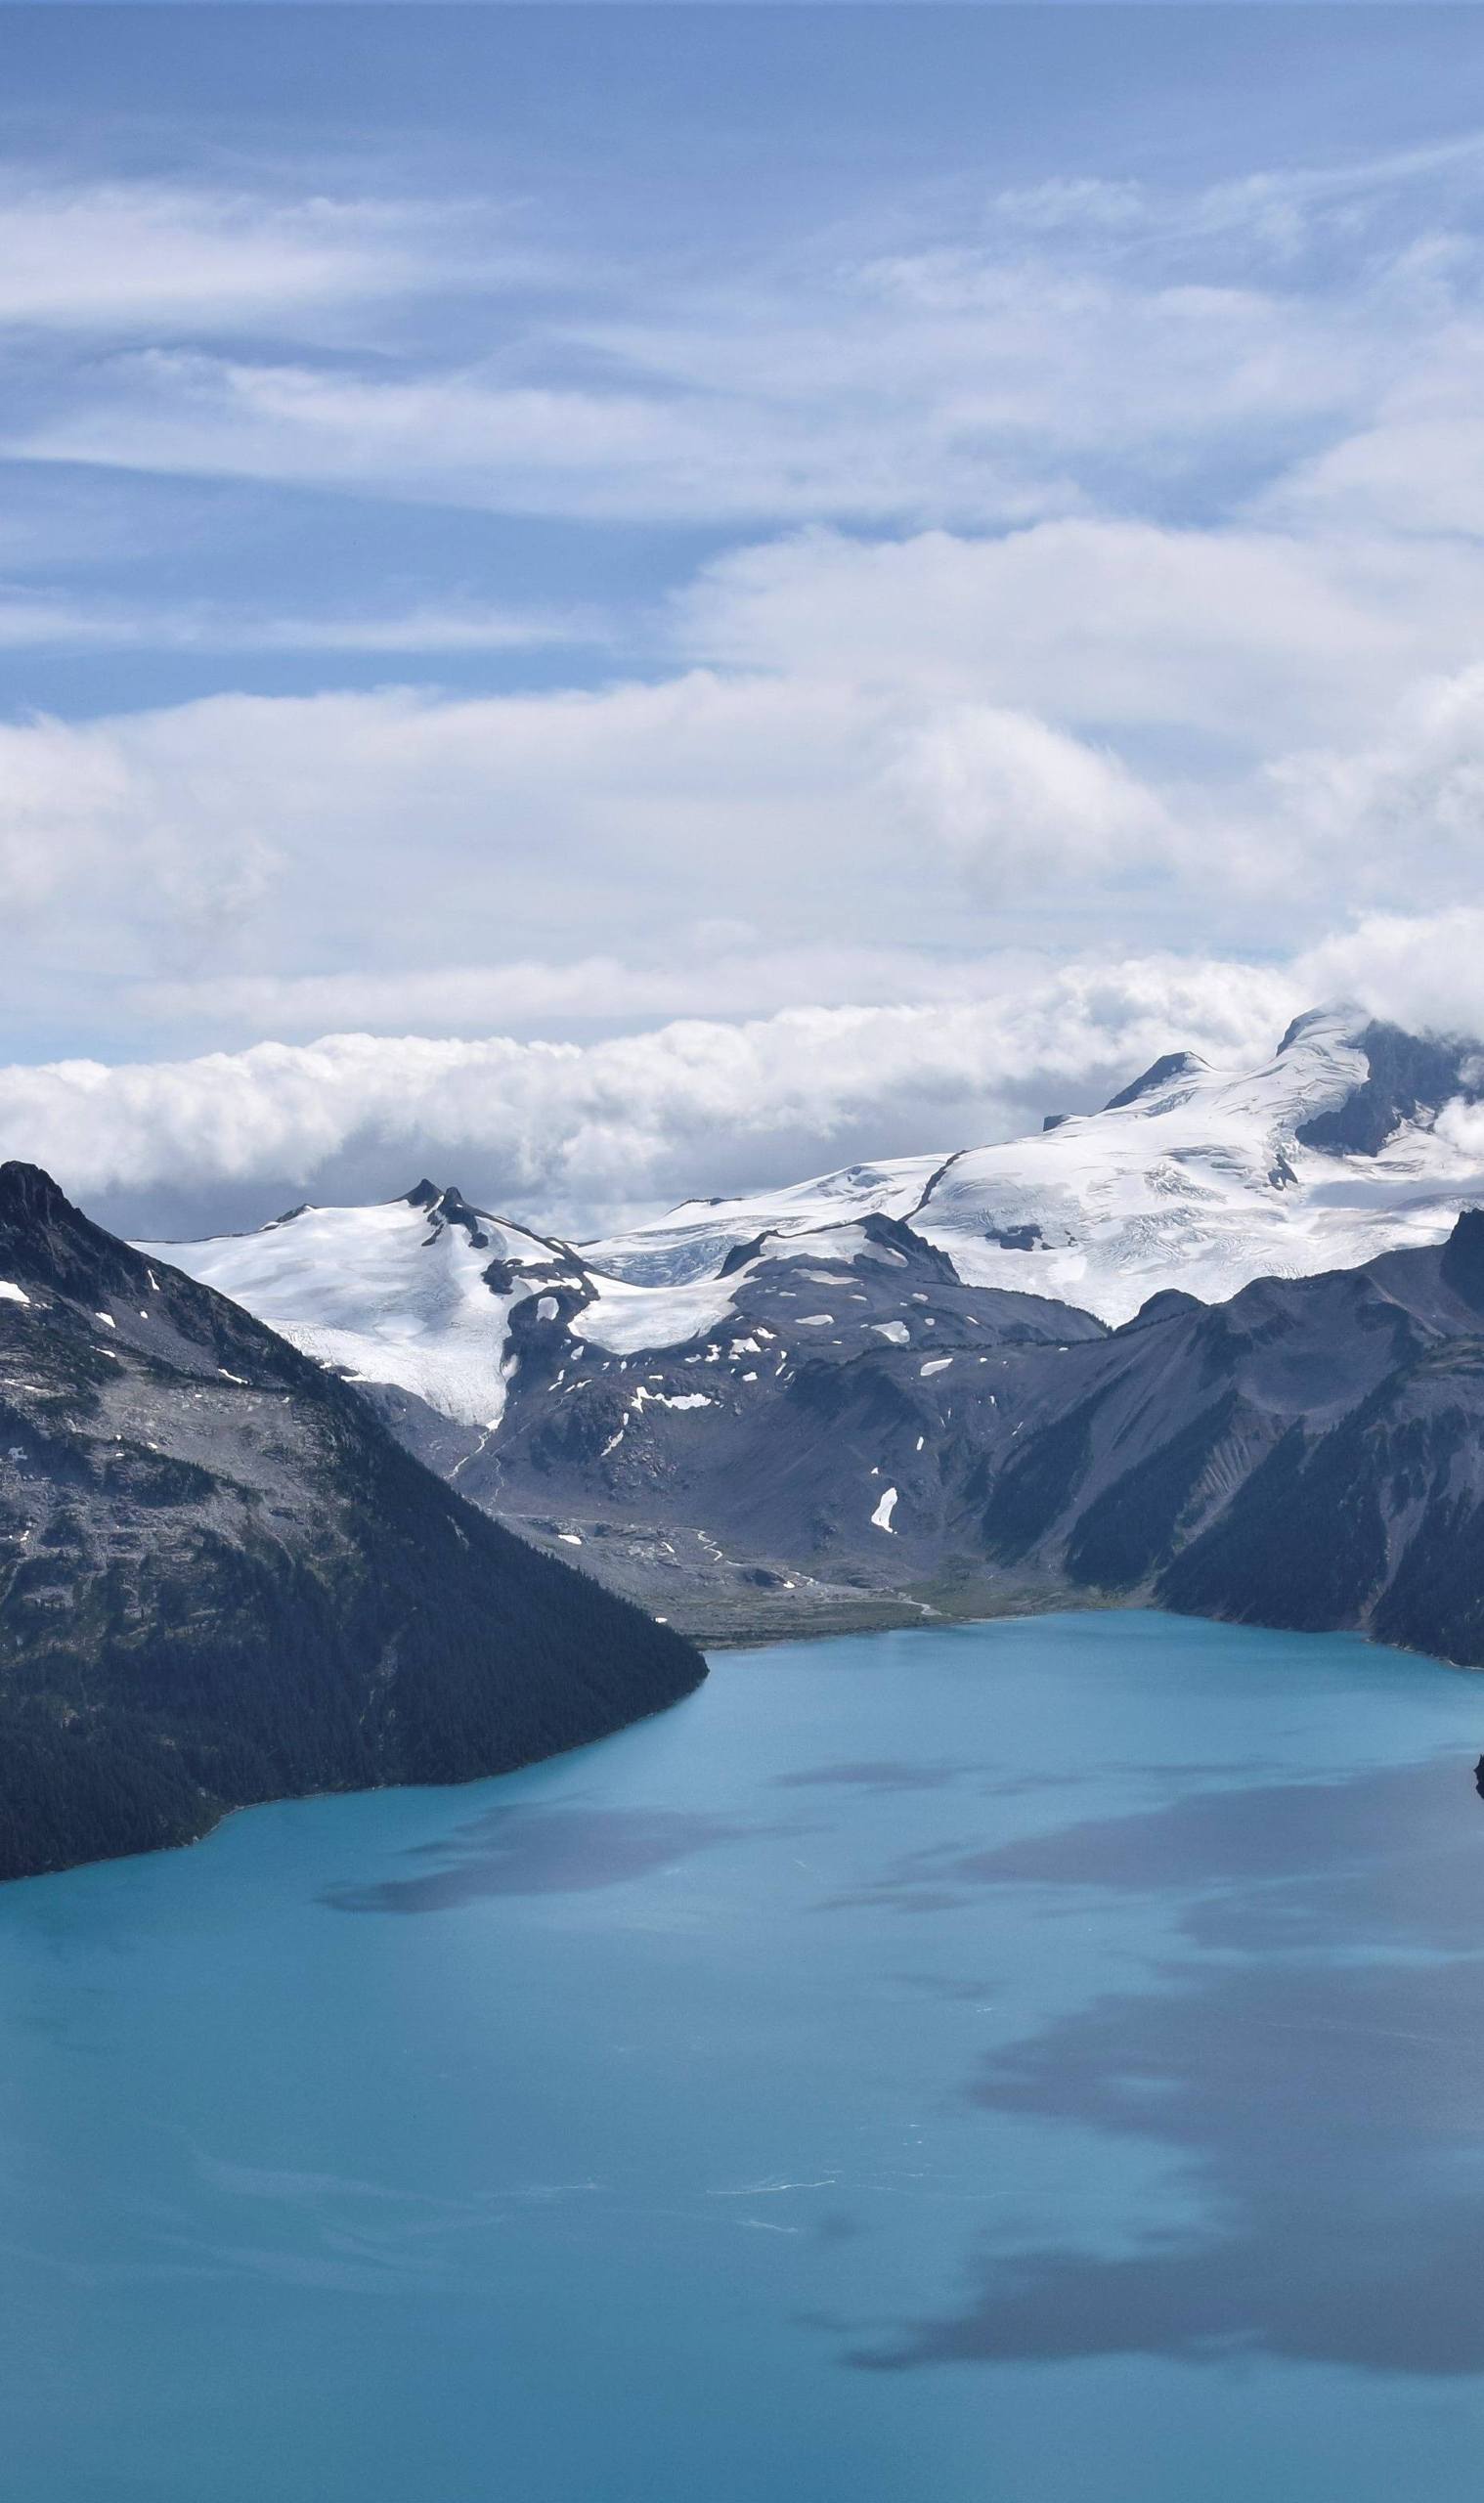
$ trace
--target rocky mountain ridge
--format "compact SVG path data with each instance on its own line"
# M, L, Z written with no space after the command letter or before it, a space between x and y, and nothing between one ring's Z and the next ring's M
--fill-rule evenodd
M507 1769L608 1732L685 1693L705 1672L687 1644L467 1506L387 1435L356 1392L234 1303L91 1225L36 1167L0 1165L0 1877L196 1837L232 1806L320 1789L463 1778Z
M1189 1052L1165 1055L1096 1114L1009 1146L828 1177L768 1201L705 1203L619 1245L573 1247L523 1234L428 1186L380 1210L311 1211L279 1230L183 1250L187 1263L235 1287L308 1347L353 1304L359 1321L347 1372L395 1431L472 1500L708 1640L915 1614L1137 1596L1225 1613L1263 1612L1261 1557L1242 1544L1288 1471L1297 1551L1333 1542L1313 1508L1342 1465L1359 1485L1382 1459L1452 1433L1460 1448L1413 1516L1389 1475L1365 1497L1370 1562L1353 1554L1353 1596L1299 1599L1296 1564L1273 1571L1271 1609L1391 1626L1421 1606L1404 1560L1468 1494L1461 1473L1472 1434L1474 1306L1457 1288L1471 1235L1459 1216L1484 1187L1439 1116L1476 1087L1476 1046L1434 1042L1326 1012L1298 1021L1259 1071L1213 1073ZM499 1399L439 1399L435 1366L467 1329L493 1353ZM1033 1283L1102 1262L1102 1313ZM1473 1634L1450 1617L1451 1656L1465 1656ZM1236 1266L1234 1294L1193 1294ZM1375 1566L1375 1508L1386 1521L1383 1561ZM1051 1182L1025 1197L1038 1156Z

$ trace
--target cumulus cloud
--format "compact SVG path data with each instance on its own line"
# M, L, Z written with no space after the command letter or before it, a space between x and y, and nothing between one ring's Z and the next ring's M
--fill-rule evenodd
M1151 724L1078 727L1026 705L968 697L962 673L913 656L913 611L902 599L897 679L844 650L822 667L707 670L589 689L462 698L411 687L299 697L228 696L80 724L44 721L0 725L0 892L29 943L12 974L10 1012L22 1013L33 966L65 960L133 1024L194 1020L202 1039L368 1026L442 1030L689 1014L941 995L945 967L1099 922L1106 943L1137 949L1161 925L1206 950L1302 949L1334 929L1337 900L1375 915L1446 906L1475 860L1484 813L1484 672L1423 680L1345 744L1263 747L1262 656L1242 683L1246 620L1233 630L1233 725L1213 763L1153 741ZM754 933L740 948L698 944L695 924L743 916ZM1048 627L1042 670L1023 654L1003 671L1049 698L1055 643Z
M1097 1099L1172 1043L1191 1044L1218 1060L1267 1051L1296 999L1288 977L1257 967L1158 958L1025 965L990 997L927 1005L792 1009L774 1017L728 1024L696 1019L589 1044L338 1034L305 1045L270 1043L180 1061L117 1066L76 1061L0 1071L0 1150L46 1164L80 1196L190 1182L199 1194L226 1182L307 1189L326 1168L379 1197L406 1187L411 1168L458 1161L463 1187L531 1214L602 1212L654 1198L780 1178L857 1155L955 1145L1036 1121L1042 1109Z
M1232 524L1217 529L1090 517L1038 524L985 540L934 531L884 543L819 530L747 547L716 559L677 600L675 639L691 654L738 669L805 672L827 653L834 671L869 685L924 686L1102 729L1176 728L1219 738L1241 753L1268 754L1285 741L1357 732L1415 677L1453 666L1484 638L1484 585L1472 550L1449 545L1306 542L1289 533Z
M1162 806L1116 756L1074 739L1032 716L992 706L963 704L939 709L903 736L895 768L895 780L910 810L969 866L978 883L995 897L1053 875L1123 877L1156 861L1167 865L1176 852L1177 834Z
M795 949L798 975L808 973L799 932L829 928L850 944L964 945L955 863L993 859L993 888L1023 895L1053 866L1117 876L1127 848L1158 833L1159 811L1116 761L1026 717L938 706L831 680L693 673L649 686L460 700L406 689L296 699L231 697L83 725L41 723L0 728L0 849L14 906L45 904L73 945L90 916L106 915L120 974L179 976L178 957L205 944L207 902L222 900L209 971L235 977L283 967L285 944L317 975L443 967L484 942L487 963L520 965L534 939L580 965L601 924L670 959L694 957L683 918L763 910L767 944Z
M1464 1154L1476 1158L1484 1164L1484 1104L1466 1102L1462 1097L1445 1106L1438 1116L1437 1130Z
M577 251L536 290L494 207L120 184L0 188L0 319L11 359L7 449L55 494L76 471L257 481L226 511L309 512L344 496L462 538L429 504L581 522L700 522L719 555L662 597L673 536L619 618L505 597L470 581L363 604L333 582L277 600L264 579L145 598L14 583L0 594L0 644L185 653L284 654L443 654L453 684L345 689L333 665L251 679L323 691L216 694L91 720L0 725L0 889L17 934L4 1006L19 1058L53 1046L58 967L104 1057L9 1071L0 1082L6 1144L55 1163L75 1188L153 1190L181 1171L237 1189L401 1187L404 1165L458 1155L465 1183L537 1211L748 1182L860 1153L987 1135L1109 1089L1160 1049L1259 1050L1292 1011L1340 990L1406 1020L1476 1028L1477 917L1455 900L1476 858L1484 791L1484 579L1477 564L1478 142L1370 165L1267 173L1195 192L1064 173L969 205L949 184L879 220L719 263L704 238L683 262ZM606 683L533 656L526 691L495 692L494 656L612 630ZM1054 972L1036 947L1081 946L1094 927L1105 952ZM595 1038L591 1028L660 1020L660 1032ZM1190 962L1149 953L1172 930Z
M454 1175L487 1204L573 1232L599 1231L634 1211L701 1192L748 1189L865 1157L947 1149L1038 1126L1044 1111L1091 1108L1158 1055L1183 1046L1234 1067L1265 1057L1295 1011L1342 991L1363 1008L1423 1030L1484 1034L1484 912L1469 906L1428 917L1374 916L1286 964L1162 954L1052 961L1025 951L979 968L951 968L937 999L807 1007L728 1022L697 1017L589 1042L348 1032L140 1064L68 1061L0 1070L0 1152L45 1163L72 1192L134 1225L207 1230L229 1201L243 1222L257 1221L291 1197L389 1197L425 1168Z
M0 727L0 861L10 869L12 904L44 901L72 948L95 918L107 919L114 964L132 976L177 969L182 948L197 946L200 899L218 893L234 902L212 961L221 970L282 969L287 951L313 969L448 963L455 948L500 962L558 937L574 957L590 951L593 928L643 933L777 895L798 928L840 923L841 899L858 879L862 911L876 915L902 840L899 812L882 784L892 723L836 685L728 680L699 672L654 685L462 700L408 689L296 698L218 697L164 710L76 725L47 722Z
M225 1221L256 1222L292 1197L389 1197L425 1168L455 1176L485 1203L572 1233L590 1232L697 1192L750 1189L867 1157L942 1150L1037 1127L1046 1110L1090 1109L1164 1051L1189 1046L1217 1065L1245 1066L1267 1055L1295 1011L1336 994L1423 1031L1484 1034L1484 910L1459 907L1433 916L1373 916L1287 963L1161 954L1055 961L1025 951L978 967L943 967L935 998L798 1008L727 1022L701 1016L588 1042L353 1032L121 1066L79 1060L0 1069L0 1152L46 1164L71 1192L135 1229L206 1230ZM612 999L660 998L620 968L600 967ZM1451 1108L1446 1122L1467 1124L1466 1108Z
M1347 436L1287 476L1264 500L1266 511L1293 527L1461 535L1476 541L1484 535L1484 424L1472 413L1423 416L1394 413Z
M1353 748L1300 752L1272 761L1267 773L1286 819L1311 848L1321 848L1343 868L1352 893L1381 879L1391 894L1448 892L1475 877L1484 830L1484 665L1476 665L1440 680L1425 681L1408 690L1374 736Z
M1373 913L1302 952L1293 964L1293 979L1315 999L1341 997L1360 1001L1375 1015L1415 1031L1428 1031L1484 1039L1484 906L1460 903L1431 914Z

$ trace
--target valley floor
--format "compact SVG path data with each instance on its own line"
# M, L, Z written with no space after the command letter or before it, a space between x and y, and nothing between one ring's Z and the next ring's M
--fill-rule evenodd
M895 1582L888 1574L870 1575L853 1559L836 1578L807 1573L795 1565L729 1557L706 1532L564 1516L561 1530L548 1517L502 1513L502 1521L524 1539L577 1567L708 1649L908 1627L1135 1604L1124 1595L1107 1595L992 1569L982 1559L964 1556L930 1580Z

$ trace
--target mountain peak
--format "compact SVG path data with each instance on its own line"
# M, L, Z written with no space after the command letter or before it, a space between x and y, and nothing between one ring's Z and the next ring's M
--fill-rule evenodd
M1484 1208L1466 1208L1460 1214L1442 1254L1441 1273L1445 1285L1463 1301L1475 1309L1484 1311Z
M1137 1077L1112 1097L1103 1109L1108 1112L1120 1110L1159 1090L1183 1076L1195 1076L1204 1073L1209 1066L1200 1055L1188 1050L1180 1050L1160 1056Z
M77 1214L52 1176L41 1167L21 1160L9 1160L0 1164L0 1222L43 1223Z
M465 1223L487 1217L489 1212L475 1207L467 1201L458 1184L439 1185L424 1176L412 1190L402 1195L403 1202L412 1208L425 1210L431 1215Z
M1298 1143L1330 1153L1374 1157L1404 1124L1430 1120L1448 1100L1462 1095L1471 1099L1481 1093L1478 1071L1482 1047L1473 1039L1414 1034L1389 1022L1375 1019L1352 1026L1345 1039L1366 1059L1368 1076L1339 1102L1315 1117L1296 1130ZM1317 1011L1288 1029L1282 1051L1295 1034L1313 1024Z
M89 1220L67 1198L52 1176L39 1166L15 1159L0 1165L0 1269L15 1282L42 1286L66 1295L95 1294L143 1266L136 1253Z
M1281 1038L1275 1057L1282 1058L1318 1027L1335 1028L1344 1038L1355 1039L1369 1021L1367 1012L1355 1001L1336 1001L1302 1012L1291 1020Z

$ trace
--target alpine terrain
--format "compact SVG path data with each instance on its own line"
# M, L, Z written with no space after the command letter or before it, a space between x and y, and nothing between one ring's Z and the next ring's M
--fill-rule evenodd
M1466 1214L1484 1184L1447 1108L1479 1095L1484 1052L1326 1010L1298 1020L1260 1069L1221 1073L1174 1052L1119 1092L1108 1107L1005 1145L850 1170L764 1198L689 1204L655 1225L575 1248L493 1217L430 1183L373 1209L303 1209L252 1235L149 1250L229 1294L353 1382L405 1441L478 1504L706 1637L919 1615L1130 1598L1285 1624L1366 1625L1458 1658L1483 1657L1467 1560L1484 1389L1483 1218Z

